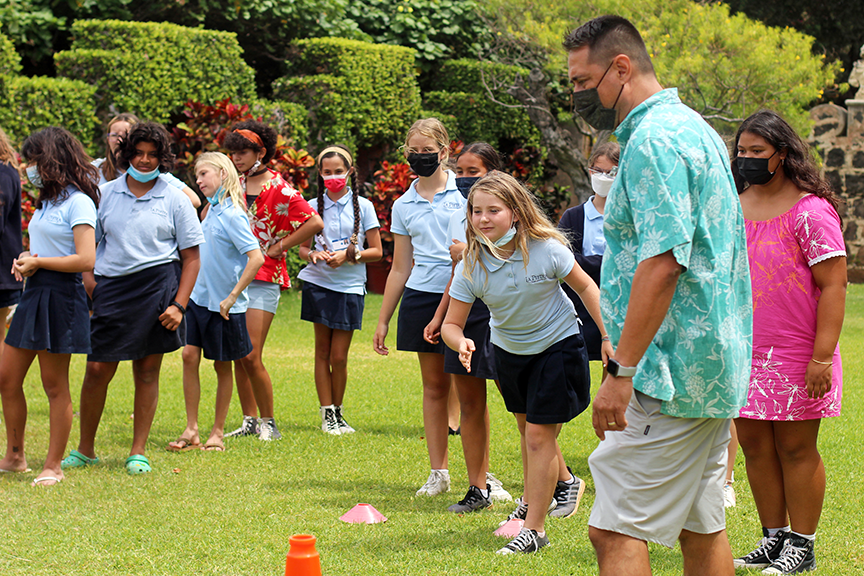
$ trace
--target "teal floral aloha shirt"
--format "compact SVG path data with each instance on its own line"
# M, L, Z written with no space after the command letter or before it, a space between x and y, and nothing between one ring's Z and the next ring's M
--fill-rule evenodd
M698 114L680 102L675 88L659 91L632 110L614 133L622 149L619 173L611 189L604 216L604 232L607 242L601 277L601 309L613 343L620 341L636 266L644 260L671 250L678 263L684 268L666 317L641 361L633 381L636 390L663 401L662 412L673 417L700 418L735 418L745 402L751 366L752 330L752 300L744 221L730 169L727 148L721 138Z

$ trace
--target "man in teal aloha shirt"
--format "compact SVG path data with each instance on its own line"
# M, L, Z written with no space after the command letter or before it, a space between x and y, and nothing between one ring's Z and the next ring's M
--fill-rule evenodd
M607 244L601 275L601 309L616 352L594 403L592 422L601 443L588 460L598 492L588 525L602 574L650 574L648 540L671 547L680 540L686 573L734 574L725 525L723 494L730 421L745 403L750 371L752 339L752 305L744 221L730 169L727 149L719 135L695 112L681 103L675 90L660 87L640 34L626 19L602 15L570 33L565 40L575 109L596 129L613 129L622 150L619 172L612 186L604 215L604 232Z

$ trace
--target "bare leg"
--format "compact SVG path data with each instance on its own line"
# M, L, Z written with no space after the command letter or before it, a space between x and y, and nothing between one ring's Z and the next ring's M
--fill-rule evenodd
M527 489L528 483L528 466L526 434L527 433L526 429L527 423L525 414L514 413L520 434L520 452L522 461L523 475L523 495L522 500L526 505L529 503Z
M313 322L315 339L315 357L314 372L316 389L320 406L329 406L334 404L333 399L330 363L333 330L325 325Z
M200 373L201 347L185 345L182 352L183 368L183 384L184 398L187 421L186 427L179 438L185 440L190 444L200 443L198 418L200 401Z
M135 387L134 410L133 440L130 455L144 455L147 441L157 407L159 390L159 378L163 354L153 354L132 362L133 378Z
M258 410L254 395L248 375L242 365L242 360L238 360L234 361L234 369L235 379L238 397L243 415L255 418L258 417Z
M683 576L732 576L734 572L733 558L727 535L725 530L710 534L701 534L682 530L679 539L681 546L683 558Z
M5 457L0 462L0 469L12 471L23 471L27 469L24 441L27 413L27 404L23 389L23 383L32 361L36 356L36 352L10 346L6 346L0 361L0 396L2 400L3 413L7 444Z
M80 399L80 437L77 451L89 458L95 458L95 438L104 409L108 386L117 370L118 362L87 362Z
M646 542L623 534L604 530L589 526L589 537L597 555L599 570L599 576L650 576L651 572L649 552Z
M774 438L782 468L785 493L806 495L806 497L787 499L786 503L792 530L797 533L806 535L815 534L821 514L825 491L826 481L824 464L818 451L817 442L821 419L790 422L774 422Z
M452 375L455 386L459 394L459 404L461 408L461 430L463 451L470 485L485 490L489 456L489 417L486 399L486 380L466 375Z
M786 510L787 503L785 498L783 469L776 449L774 425L770 422L739 418L735 420L739 442L745 457L748 479L762 527L770 528L780 528L788 525Z
M568 468L562 452L556 438L555 444L556 452L556 458L558 469L557 481L569 481L572 476Z
M246 313L247 328L253 348L252 352L240 361L249 379L261 418L272 418L274 414L274 405L272 384L269 374L263 364L262 359L263 349L274 314L262 310L249 308Z
M350 348L350 344L353 337L353 331L339 330L333 330L331 341L331 346L329 362L331 373L331 382L332 404L337 405L342 405L344 400L345 391L347 386L347 359Z
M42 381L49 403L50 438L47 456L42 470L37 478L52 477L62 480L64 475L61 469L61 460L63 459L71 429L73 416L72 403L69 387L69 365L72 354L54 354L41 350L38 354ZM51 485L47 481L44 485Z
M231 396L233 387L231 362L215 361L214 366L217 377L217 386L214 423L206 444L211 444L221 445L224 437L224 427L230 405Z
M524 527L543 532L548 507L536 503L547 503L552 502L558 474L558 465L556 451L556 438L561 426L560 424L539 424L527 423L525 428L528 466L525 493L529 501L536 504L529 506Z
M2 356L2 353L5 347L6 321L10 311L10 307L4 307L0 309L0 356Z
M727 469L725 482L728 484L732 483L734 479L734 466L737 455L738 447L739 443L735 421L733 420L730 425L730 431L731 437L727 454Z
M458 392L454 381L452 382L449 392L447 409L448 413L448 426L450 429L457 430L460 425L460 408Z
M448 443L447 422L447 410L451 381L450 375L443 372L443 354L427 353L418 353L423 385L423 400L424 430L432 469L447 469L448 465L447 454Z

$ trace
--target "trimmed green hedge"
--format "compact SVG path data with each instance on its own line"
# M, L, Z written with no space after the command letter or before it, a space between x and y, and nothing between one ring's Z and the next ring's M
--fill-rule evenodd
M0 34L0 76L6 76L17 75L21 69L20 58L16 51L12 42L7 36Z
M447 61L436 75L434 84L438 90L424 93L423 107L428 113L455 117L457 127L449 135L466 143L483 140L496 148L501 148L502 142L515 143L521 146L540 146L540 134L524 110L502 106L490 100L483 84L483 76L491 87L496 83L510 83L517 74L527 75L528 71L518 67L466 59ZM498 91L495 98L506 104L518 104L516 100L503 91Z
M72 26L73 43L70 50L57 53L55 59L58 75L82 80L97 88L96 105L100 114L108 115L114 112L128 111L150 120L165 122L190 99L203 102L219 100L229 96L238 101L255 99L254 71L242 60L242 52L233 33L183 27L166 23L141 23L110 20L78 20Z
M257 117L261 117L263 122L272 127L280 134L292 142L293 147L297 149L308 147L308 136L307 127L309 114L304 106L290 102L276 101L270 101L261 99L249 104L249 112Z
M309 110L309 132L314 141L310 145L317 148L317 143L339 142L354 148L367 148L401 141L411 124L420 116L420 94L416 79L414 51L403 47L376 44L336 38L303 39L295 43L297 53L288 75L274 82L274 98L300 103Z
M7 78L6 89L0 92L0 124L16 146L21 144L28 135L35 131L48 126L61 126L70 131L87 147L92 144L97 133L99 122L95 114L94 96L95 88L83 82L64 78L32 77L18 77Z

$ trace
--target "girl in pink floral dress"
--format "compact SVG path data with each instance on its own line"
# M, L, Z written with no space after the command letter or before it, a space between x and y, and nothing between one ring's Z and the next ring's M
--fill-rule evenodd
M736 567L763 568L765 574L792 574L815 569L814 539L825 493L825 469L816 445L821 418L839 416L842 390L842 367L838 343L845 308L846 255L835 194L820 176L806 145L783 119L771 111L760 111L743 122L736 136L732 170L738 185L745 220L753 291L754 320L753 363L748 399L736 422L751 487L763 529L763 539L754 551L735 560Z

